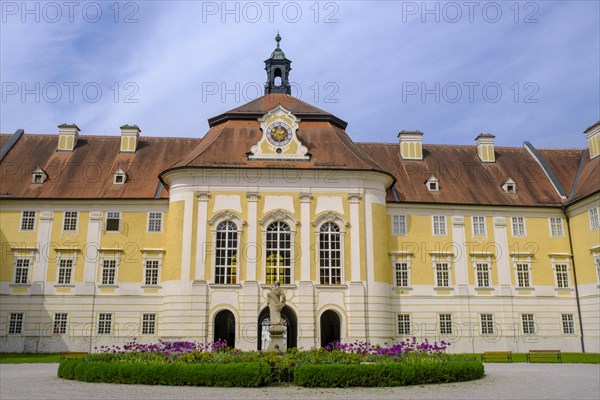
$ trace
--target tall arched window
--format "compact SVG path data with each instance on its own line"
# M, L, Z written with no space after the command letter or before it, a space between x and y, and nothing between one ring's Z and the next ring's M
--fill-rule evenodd
M320 281L320 284L331 285L341 284L341 240L340 229L337 224L329 222L322 225L320 229L319 244Z
M238 247L238 234L237 227L232 221L224 221L217 226L216 235L215 279L215 283L220 284L237 284Z
M278 221L272 223L267 227L266 236L266 284L274 284L277 280L282 284L291 284L291 233L289 225L284 222Z

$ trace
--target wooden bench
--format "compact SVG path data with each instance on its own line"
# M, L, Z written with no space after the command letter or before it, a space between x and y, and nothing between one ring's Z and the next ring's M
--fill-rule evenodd
M560 350L530 350L526 355L527 362L532 362L532 359L555 359L562 363L562 358Z
M484 362L488 362L488 360L492 360L497 359L505 360L509 362L512 362L512 351L491 351L489 352L484 352L481 356L481 360Z

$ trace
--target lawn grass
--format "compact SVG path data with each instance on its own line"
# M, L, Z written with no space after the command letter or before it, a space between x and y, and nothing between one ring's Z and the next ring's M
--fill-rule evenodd
M596 364L600 364L600 353L561 353L562 359L562 363L573 363ZM512 353L513 362L527 362L526 357L526 353ZM480 360L481 358L481 354L456 354L455 356L462 358L467 358L467 359L475 357ZM532 363L557 363L557 359L545 359L537 360L537 359ZM490 361L486 361L486 363L495 362L502 363L506 363L509 361L497 360Z
M63 356L67 355L70 357L82 357L86 354L45 354L17 353L0 353L0 364L10 364L33 363L58 363Z

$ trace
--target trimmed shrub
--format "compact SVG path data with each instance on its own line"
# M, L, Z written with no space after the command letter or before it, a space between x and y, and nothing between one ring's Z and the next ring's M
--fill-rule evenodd
M173 363L155 364L90 361L79 359L65 359L60 362L57 374L60 378L91 382L119 383L132 384L161 385L219 386L226 387L257 387L270 383L271 368L264 362L221 364L195 364Z
M479 361L445 361L436 363L414 363L410 364L389 362L372 364L332 364L326 365L304 364L294 370L294 380L296 384L308 387L351 387L356 386L373 387L400 386L437 383L457 382L478 379L482 377L484 373L483 364Z

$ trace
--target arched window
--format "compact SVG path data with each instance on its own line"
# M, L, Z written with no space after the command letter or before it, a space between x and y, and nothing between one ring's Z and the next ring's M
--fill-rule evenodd
M216 235L215 280L215 284L237 284L238 247L238 232L237 227L232 221L224 221L217 226Z
M319 253L320 275L320 284L327 285L334 285L341 284L342 277L341 270L342 261L341 254L341 240L340 229L337 224L329 222L322 225L320 229L319 240Z
M284 222L278 221L272 223L267 227L266 234L266 284L274 284L277 280L282 284L291 284L291 233L289 225Z

